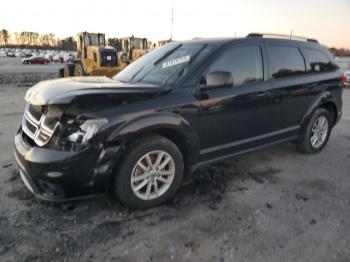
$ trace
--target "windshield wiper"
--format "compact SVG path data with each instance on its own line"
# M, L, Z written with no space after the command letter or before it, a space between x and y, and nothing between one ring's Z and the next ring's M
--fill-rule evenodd
M178 45L172 49L170 50L157 60L154 62L154 65L156 65L161 61L172 54L172 53L182 46L184 44L180 44Z
M207 46L207 44L204 44L193 56L188 63L185 64L183 68L182 68L178 74L178 77L181 76L186 67L188 67L196 58Z
M130 82L143 70L145 66L142 67L130 78L128 82Z

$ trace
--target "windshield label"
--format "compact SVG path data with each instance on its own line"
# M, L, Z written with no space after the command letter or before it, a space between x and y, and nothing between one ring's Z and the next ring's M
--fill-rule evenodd
M182 63L186 63L190 61L190 55L186 55L186 56L181 57L168 61L164 62L162 65L163 70L165 68L166 68L177 65Z

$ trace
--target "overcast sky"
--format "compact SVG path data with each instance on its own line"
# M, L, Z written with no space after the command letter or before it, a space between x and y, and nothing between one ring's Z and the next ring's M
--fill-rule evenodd
M60 38L75 34L81 31L104 32L110 37L121 37L133 35L148 38L154 41L170 38L171 24L171 9L174 8L174 18L173 39L177 40L190 39L194 37L209 37L232 36L243 36L250 32L269 32L289 34L292 29L295 35L302 35L315 38L328 46L345 47L350 48L350 0L206 0L199 1L191 0L134 0L130 1L108 0L95 1L81 0L61 0L57 1L41 0L14 0L0 2L0 28L6 28L12 32L19 31L35 31L41 33L53 32Z

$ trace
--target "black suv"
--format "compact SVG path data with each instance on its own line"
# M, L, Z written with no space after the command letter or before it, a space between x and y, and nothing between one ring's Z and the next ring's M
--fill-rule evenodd
M50 201L70 200L108 192L113 192L122 203L131 207L144 208L157 205L171 198L179 187L184 176L203 166L240 154L285 141L293 141L305 153L316 153L322 150L327 142L332 128L340 118L342 111L342 76L328 49L312 39L285 39L258 34L251 34L244 38L224 39L201 39L171 43L152 51L127 67L113 78L99 77L80 77L41 82L27 91L26 98L27 103L22 124L15 137L15 155L23 181L38 198Z

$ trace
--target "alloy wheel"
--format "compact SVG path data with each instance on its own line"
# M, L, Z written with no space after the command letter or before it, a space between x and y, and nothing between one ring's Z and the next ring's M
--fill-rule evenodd
M147 153L142 156L136 163L132 171L131 178L131 187L134 194L139 198L143 200L152 200L158 198L167 192L171 185L174 179L175 175L175 164L174 160L171 155L166 152L162 150L155 150Z
M314 148L320 148L324 143L327 137L329 126L329 124L327 119L325 116L321 115L315 121L312 127L311 132L310 140L311 144Z

